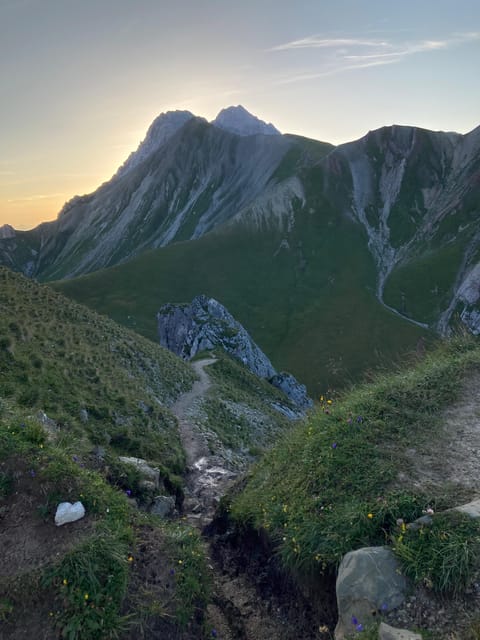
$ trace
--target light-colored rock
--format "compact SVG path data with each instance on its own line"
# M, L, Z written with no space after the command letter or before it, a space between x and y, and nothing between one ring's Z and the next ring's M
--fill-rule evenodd
M335 640L342 640L347 636L364 627L372 621L372 614L385 609L391 610L399 606L404 600L408 582L400 572L398 563L392 551L385 547L369 547L346 553L339 567L336 588L338 611L339 618L335 633Z
M454 508L453 510L466 514L473 518L480 518L480 500L476 500L471 502Z
M174 512L175 506L175 499L171 496L156 496L153 504L149 510L153 515L157 515L161 517L166 517L170 515Z
M58 504L55 516L55 522L56 526L61 526L68 523L77 521L85 516L85 509L83 505L80 501L73 503L67 502L63 502Z
M144 479L154 483L155 487L158 488L160 481L160 473L158 468L153 468L143 459L138 458L134 457L130 457L120 456L119 460L125 464L131 465L135 467L143 477Z
M390 626L382 622L379 628L379 640L423 640L421 635L408 630L402 629L398 629Z

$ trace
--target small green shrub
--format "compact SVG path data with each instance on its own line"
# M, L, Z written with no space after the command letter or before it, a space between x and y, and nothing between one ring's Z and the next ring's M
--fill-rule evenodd
M119 615L120 606L126 592L128 577L128 549L125 543L112 536L93 538L70 553L58 565L47 572L44 579L44 586L55 587L57 591L58 612L54 620L63 637L72 640L92 640L116 638L125 630L127 621Z
M480 524L475 520L464 514L452 511L435 516L432 526L422 526L418 531L407 530L396 537L394 549L396 554L401 561L406 575L410 577L416 582L420 582L437 592L458 595L462 593L468 585L478 565L478 560L480 549Z

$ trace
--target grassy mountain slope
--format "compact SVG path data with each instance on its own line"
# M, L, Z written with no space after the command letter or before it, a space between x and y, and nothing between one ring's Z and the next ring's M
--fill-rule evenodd
M384 309L375 298L375 267L361 228L346 216L340 214L322 197L321 172L313 169L308 176L308 207L298 207L294 227L287 231L265 219L261 227L247 219L194 241L175 244L142 255L127 264L98 272L73 280L54 283L55 288L149 337L156 340L156 311L165 302L187 302L200 293L216 298L244 325L277 368L290 371L315 394L328 387L344 386L372 367L390 362L398 353L414 349L420 336L427 333Z
M3 640L20 640L39 636L48 640L63 637L78 640L153 638L188 640L211 637L211 625L205 615L211 584L211 571L199 533L181 521L161 521L135 505L146 508L155 494L172 494L181 509L185 458L175 417L168 409L181 393L191 388L194 378L191 367L163 348L49 289L1 267L0 278L0 540L4 552L0 581L0 635ZM289 404L279 391L219 353L212 369L212 387L196 411L210 446L243 465L292 424L272 408L272 403ZM138 471L118 460L120 455L143 457L160 470L160 487L153 494ZM53 524L57 503L82 501L87 515L80 521L58 528Z
M305 583L314 585L322 572L331 572L346 552L363 546L393 544L404 565L407 575L439 592L462 593L478 568L478 545L480 525L451 512L435 516L433 527L416 531L404 530L398 523L412 521L431 507L436 513L478 497L476 456L466 443L460 456L456 457L458 441L467 438L464 407L478 412L477 392L464 387L473 380L477 391L480 368L480 347L477 340L461 338L446 344L411 368L394 374L380 376L374 383L357 388L340 398L324 396L319 412L289 434L253 469L241 491L228 506L231 518L241 527L252 527L269 535L286 566Z
M174 420L166 407L183 390L191 385L193 376L189 367L166 350L66 299L47 287L39 285L2 268L0 272L0 301L2 312L0 319L1 350L0 394L33 413L41 409L51 418L63 424L66 431L79 435L86 432L90 441L103 445L109 445L125 454L155 459L176 472L183 470L183 457Z
M127 494L141 502L145 494L138 472L119 462L119 454L145 457L159 467L166 488L174 491L185 465L175 418L166 407L194 382L190 367L160 347L40 285L2 268L0 277L0 540L4 553L0 582L0 636L6 640L66 637L79 640L143 637L145 627L166 638L191 638L203 635L202 612L208 598L209 576L204 551L197 533L187 526L163 522L132 507ZM82 500L87 516L78 522L57 528L53 520L58 502Z

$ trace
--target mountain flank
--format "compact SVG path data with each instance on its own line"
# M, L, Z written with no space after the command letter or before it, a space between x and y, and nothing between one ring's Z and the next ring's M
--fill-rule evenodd
M63 280L64 291L154 339L156 310L164 303L185 302L204 292L226 306L238 318L277 368L291 371L314 394L327 387L337 387L407 351L415 350L419 341L449 334L459 323L478 334L480 313L478 302L480 127L465 135L401 126L382 127L355 141L337 147L297 136L276 134L241 107L231 107L218 116L225 129L187 112L163 113L152 125L143 143L111 180L93 193L68 202L56 221L27 232L4 231L0 244L0 262L41 280ZM90 279L66 282L90 273ZM195 270L203 274L200 285Z

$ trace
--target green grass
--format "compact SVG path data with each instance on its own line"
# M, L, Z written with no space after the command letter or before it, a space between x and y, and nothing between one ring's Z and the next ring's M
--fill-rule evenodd
M273 539L286 567L304 576L314 576L319 569L331 571L346 552L364 546L389 543L399 517L408 522L419 516L427 505L433 504L437 510L454 506L457 495L442 487L430 494L397 481L400 471L408 477L411 463L405 452L408 448L427 449L431 439L436 437L437 424L441 411L456 399L465 375L480 366L480 350L474 339L458 339L446 345L413 368L394 374L381 376L374 383L355 389L338 400L325 397L316 415L289 434L253 469L242 492L233 498L228 508L237 525L267 530Z
M173 594L157 597L159 610L168 608L170 628L179 630L189 625L199 628L209 590L209 578L203 546L194 530L150 518L133 509L127 501L126 491L140 502L149 502L137 473L117 459L120 454L141 456L158 467L167 491L181 495L180 473L184 470L184 454L173 415L167 410L170 403L193 383L194 375L190 367L161 347L76 304L48 288L0 268L0 514L8 514L10 508L21 509L24 503L39 528L52 526L58 502L81 500L86 510L87 527L54 557L47 548L40 567L27 563L18 567L18 574L0 580L0 620L22 633L27 611L42 611L45 633L54 625L61 637L75 640L114 639L139 623L142 618L141 603L128 600L132 583L145 580L135 574L143 569L132 556L147 520L155 533L156 557L169 558L170 563L182 561ZM95 444L103 447L103 463L91 453ZM71 530L67 524L64 541ZM156 622L158 612L149 617Z
M39 424L36 429L19 407L10 402L0 420L0 465L5 471L0 472L0 508L18 500L28 490L28 509L37 519L39 527L53 521L57 504L61 501L81 500L85 508L89 526L81 537L72 537L70 547L55 555L46 553L41 566L32 570L28 563L18 567L19 575L0 579L0 620L10 625L17 625L18 633L24 633L22 612L30 607L43 606L45 632L53 625L63 639L78 640L114 639L140 624L144 616L145 598L141 602L129 600L130 584L146 578L134 576L143 566L136 564L135 549L141 545L141 533L146 524L153 529L156 542L155 557L163 558L164 564L175 568L175 588L172 594L156 600L156 608L150 611L149 619L155 621L164 610L168 610L170 628L181 630L192 624L196 629L204 613L210 590L210 575L203 545L197 532L186 526L161 521L133 509L128 502L123 487L112 486L106 481L110 475L109 466L98 470L85 467L61 438L53 443Z
M312 169L306 180L309 208L298 209L295 226L289 234L270 229L253 229L240 225L210 234L194 241L174 244L155 251L146 252L129 263L72 280L54 283L56 289L152 339L157 339L156 314L161 305L167 302L188 302L201 293L217 298L241 322L279 370L289 371L306 384L311 394L316 395L323 389L345 387L373 368L391 363L401 353L415 349L418 339L427 333L384 309L375 298L375 268L361 228L345 216L339 216L322 195L322 172ZM291 249L278 249L286 237Z
M455 279L462 260L465 247L464 239L459 238L456 243L447 245L435 251L425 251L422 255L395 269L387 281L384 293L384 299L386 303L408 316L418 321L429 323L434 323L438 318L440 313L448 307Z
M218 350L216 354L217 361L208 367L208 373L214 385L202 405L206 417L203 426L216 434L225 446L235 449L247 449L254 452L271 445L281 432L290 429L291 422L271 406L276 403L292 409L294 408L284 394L270 384L266 380L260 379L236 361Z
M479 567L480 535L480 524L469 516L456 512L448 512L434 516L432 526L423 526L417 531L408 529L394 538L394 549L402 564L405 575L440 593L455 595L462 594L471 581Z
M133 455L155 461L173 473L182 472L184 457L174 419L166 406L180 393L192 384L194 377L190 368L179 359L159 346L68 300L46 286L38 284L2 268L0 272L0 395L32 413L43 411L58 424L60 430L82 450L94 444L102 445L117 454ZM38 429L38 420L27 422L27 429Z

